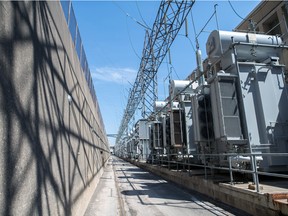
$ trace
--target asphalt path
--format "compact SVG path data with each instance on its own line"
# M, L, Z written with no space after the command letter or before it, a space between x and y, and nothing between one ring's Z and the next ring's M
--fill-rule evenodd
M246 216L246 214L239 210L215 201L210 198L196 192L186 190L176 185L137 167L125 161L114 156L111 156L109 162L90 202L85 214L87 216L97 215L98 216L152 216L189 216L230 215Z

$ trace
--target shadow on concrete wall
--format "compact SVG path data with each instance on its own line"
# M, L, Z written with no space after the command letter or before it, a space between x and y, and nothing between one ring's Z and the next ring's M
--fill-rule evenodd
M10 17L9 31L6 24L0 23L4 30L5 34L0 35L0 49L1 53L0 62L1 77L0 82L0 105L1 149L3 156L0 169L2 173L1 204L1 215L13 215L18 214L35 215L71 215L72 207L77 200L83 199L82 195L102 166L104 161L108 159L109 150L101 128L97 123L98 116L95 116L94 107L90 107L87 101L87 95L79 77L80 71L76 71L75 63L71 59L71 54L67 53L64 43L67 39L62 36L57 26L57 18L65 18L61 13L58 17L52 16L51 6L60 7L59 2L2 2L0 7L4 14ZM67 99L67 94L72 95L72 102L70 106ZM95 132L92 128L99 128Z

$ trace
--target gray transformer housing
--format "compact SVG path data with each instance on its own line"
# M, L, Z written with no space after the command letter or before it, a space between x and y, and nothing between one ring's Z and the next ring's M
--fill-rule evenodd
M180 105L182 109L183 113L184 123L185 121L184 125L183 130L184 128L184 133L186 145L186 153L188 154L192 154L196 153L196 145L194 141L194 137L193 122L192 116L193 112L191 104L191 97L189 94L189 97L184 97L186 96L181 97Z
M288 114L286 110L288 106L288 93L287 85L284 81L283 74L283 66L273 66L249 64L243 64L239 63L239 76L241 83L242 94L248 133L249 133L250 145L252 152L257 152L288 153L288 138L287 134L288 128ZM264 169L271 168L278 166L288 166L288 157L265 157L261 165Z
M161 122L157 120L150 123L151 125L150 131L150 135L151 149L158 150L163 149L163 141L162 136L163 138L162 130L162 126Z
M212 136L212 134L211 129L209 132L209 126L210 128L212 124L210 112L210 86L206 85L202 85L197 88L197 94L192 95L191 99L192 109L193 128L194 136L194 142L198 144L197 145L205 143L211 140Z
M210 84L214 133L218 153L240 152L255 153L288 153L288 114L285 110L288 106L288 90L284 78L284 65L278 64L282 57L281 54L285 47L281 43L281 38L276 36L233 32L213 31L209 37L206 45L208 58L211 64L210 75L208 82ZM263 160L259 166L264 170L273 170L288 165L288 158L284 157L263 156Z
M172 108L170 112L170 133L171 141L170 145L173 147L178 148L182 148L184 143L183 130L183 129L182 125L184 120L183 121L182 113L179 107L175 108Z
M170 116L171 138L171 146L181 149L181 153L186 154L196 154L196 145L194 141L194 132L193 117L192 119L193 111L191 101L192 94L195 94L191 81L185 80L170 80L170 98L175 100L174 104L179 103L177 107L171 108Z
M211 81L211 97L212 113L214 125L214 135L216 140L220 140L227 141L227 140L236 142L240 140L243 140L243 136L241 126L239 107L238 103L237 94L236 84L237 80L237 76L225 73L218 73Z
M136 130L136 134L138 135L137 139L138 143L139 153L141 158L139 158L145 160L147 159L149 154L150 154L149 141L149 123L147 119L139 119L135 125Z

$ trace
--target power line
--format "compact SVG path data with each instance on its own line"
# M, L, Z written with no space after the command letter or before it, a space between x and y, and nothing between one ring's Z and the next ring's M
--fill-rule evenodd
M140 16L143 23L150 29L150 28L146 22L145 21L140 10L138 3L138 1L136 0L136 4L138 12Z
M128 24L127 20L127 16L126 18L126 26L128 34L129 41L133 51L136 56L141 60L141 58L137 53L133 45L130 33Z
M237 13L237 12L234 8L231 2L229 1L231 0L228 0L229 4L234 12L240 19L245 20L247 19L245 19Z
M193 14L191 9L190 15L191 13L191 18L194 32L195 40L197 36L195 24Z
M148 26L140 22L136 19L133 17L123 9L114 1L112 2L128 17L138 24L146 29L151 30Z
M214 9L214 11L213 14L212 14L204 26L201 30L196 37L197 47L198 45L198 38L200 35L204 30L213 17L216 13Z
M192 41L189 36L183 35L184 34L179 34L179 36L183 36L183 37L187 38L194 52L196 52L196 50L192 42Z

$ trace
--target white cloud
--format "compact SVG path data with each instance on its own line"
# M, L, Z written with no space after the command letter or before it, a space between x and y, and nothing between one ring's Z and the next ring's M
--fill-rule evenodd
M102 81L111 82L122 84L126 84L129 82L133 84L134 82L138 71L134 70L136 69L127 68L123 68L103 67L98 67L94 68L93 67L91 74L94 81L98 81L98 80Z

